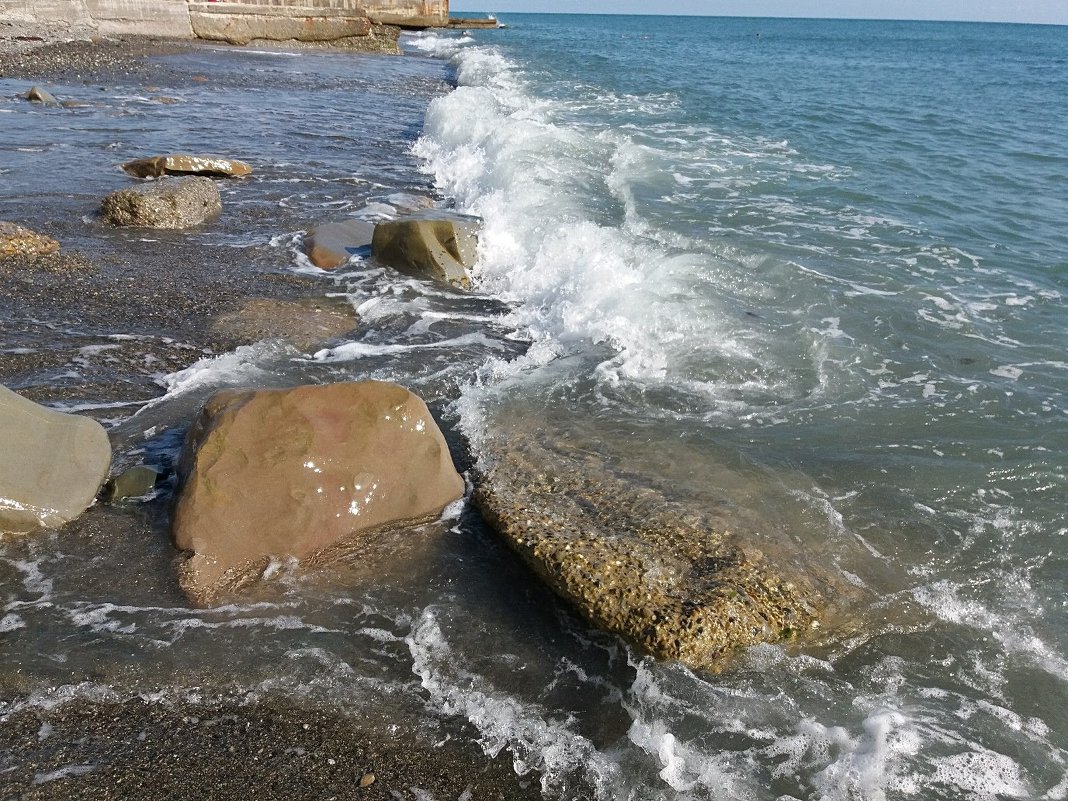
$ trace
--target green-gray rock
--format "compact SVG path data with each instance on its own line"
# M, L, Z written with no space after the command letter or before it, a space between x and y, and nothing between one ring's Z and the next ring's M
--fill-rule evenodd
M58 99L53 95L40 87L34 86L27 93L24 97L28 100L35 103L45 105L59 105Z
M168 178L116 191L104 198L101 209L102 218L113 225L171 229L182 229L194 227L218 215L222 209L220 192L212 180L204 177L185 177L181 178Z
M469 268L475 264L480 223L479 218L441 211L429 210L397 219L378 223L375 228L372 243L372 256L380 262L407 274L434 279L464 288L470 287Z
M15 532L29 531L38 526L57 527L77 517L92 503L107 475L111 459L111 449L108 435L100 424L90 418L56 412L32 402L4 387L0 387L0 488L0 531Z
M110 503L116 503L127 499L144 497L154 490L161 474L156 468L146 465L138 465L121 473L117 476L107 481L101 494L101 499Z

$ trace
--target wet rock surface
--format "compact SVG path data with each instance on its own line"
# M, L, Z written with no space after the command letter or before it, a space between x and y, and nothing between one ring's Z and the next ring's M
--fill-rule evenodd
M131 161L123 164L122 169L128 174L138 178L157 178L167 175L200 175L212 177L243 177L252 173L252 168L244 162L217 156L180 154L169 154Z
M41 406L4 387L0 386L0 470L0 532L24 532L39 526L55 527L74 519L90 505L107 476L112 454L108 435L100 424L90 418L60 413Z
M494 447L491 465L482 467L473 498L487 520L534 571L594 625L612 631L657 658L679 660L693 668L719 670L731 652L748 645L815 636L830 600L793 563L761 554L748 534L754 524L740 515L677 502L646 476L631 474L622 465L592 450L563 444L550 446L534 436L513 439Z
M211 605L222 594L232 592L258 578L272 559L298 558L312 563L330 561L329 550L342 547L348 539L386 528L403 527L435 518L450 503L462 497L465 484L454 468L446 442L422 400L402 387L379 381L298 387L290 390L222 391L208 400L189 433L179 468L183 485L174 513L173 536L178 548L191 554L181 565L179 580L190 599L198 605Z
M435 210L427 210L393 220L381 222L376 225L372 242L372 256L377 260L402 272L466 288L470 286L469 268L474 265L477 253L477 240L480 223L478 218Z
M302 350L308 351L327 341L353 331L359 321L350 303L340 298L307 298L296 300L287 300L264 298L253 298L246 301L236 310L219 317L212 326L212 332L225 340L240 344L268 339L281 339Z
M220 214L222 209L221 194L211 179L200 177L162 179L153 183L122 189L107 196L101 203L101 217L111 225L168 229L184 229L198 226Z
M351 256L370 247L376 224L363 220L353 219L320 225L310 231L304 239L304 250L313 264L321 269L328 270L335 269L346 263Z

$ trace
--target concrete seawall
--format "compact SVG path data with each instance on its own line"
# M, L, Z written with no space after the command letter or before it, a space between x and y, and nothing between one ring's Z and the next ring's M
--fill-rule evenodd
M225 0L221 2L198 0L0 0L0 21L55 24L94 30L102 34L134 34L189 38L204 38L239 42L254 39L301 39L309 41L328 41L346 37L367 35L371 23L390 24L408 28L443 27L448 24L449 0Z

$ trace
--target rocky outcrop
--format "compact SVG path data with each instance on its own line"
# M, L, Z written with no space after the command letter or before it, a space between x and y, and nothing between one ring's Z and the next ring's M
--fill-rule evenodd
M251 174L252 169L248 164L236 160L213 156L178 154L171 154L131 161L123 164L122 169L128 174L138 178L157 178L166 175L201 175L211 177L243 177Z
M262 298L254 298L244 302L240 308L218 318L212 325L212 331L235 345L270 339L280 339L290 343L299 349L307 351L327 341L352 331L359 321L350 303L340 298L310 298L293 301Z
M346 263L350 257L361 250L370 248L376 224L364 220L352 219L321 225L311 230L304 238L304 249L311 263L323 270L332 270Z
M174 542L187 556L180 569L179 582L194 604L209 605L220 595L256 579L273 558L295 558L311 564L329 560L355 539L375 531L430 520L463 494L464 482L455 470L445 441L422 400L401 386L378 382L362 382L268 390L219 392L206 403L188 435L180 464L181 490L173 521Z
M375 228L372 243L372 256L380 262L407 274L429 278L464 288L470 287L469 268L475 264L480 222L479 218L442 211L428 210L397 219L378 223Z
M0 221L0 259L15 257L32 257L54 253L59 250L59 244L56 240L10 222Z
M204 177L166 178L152 183L119 190L107 196L102 202L101 213L104 220L114 225L170 229L183 229L197 226L221 213L221 195L212 180Z
M4 387L0 386L0 480L0 531L13 532L29 531L38 526L56 527L76 518L91 504L107 476L111 458L111 449L108 435L100 424L90 418L56 412L32 402Z
M682 502L644 476L631 474L617 460L599 456L597 445L549 446L543 432L490 446L495 457L477 476L474 499L486 519L535 572L594 625L609 630L656 657L681 661L695 669L718 669L733 650L754 644L815 637L828 606L827 583L812 581L793 552L773 555L759 550L767 547L758 528L740 512Z

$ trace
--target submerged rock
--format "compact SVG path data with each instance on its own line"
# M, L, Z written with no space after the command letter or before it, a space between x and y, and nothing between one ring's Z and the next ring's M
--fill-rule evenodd
M328 270L334 269L346 263L350 256L361 250L370 248L375 229L375 223L364 220L352 219L321 225L311 230L304 238L304 250L313 264L321 269Z
M111 449L108 435L100 424L90 418L62 413L43 407L0 385L0 479L0 531L26 532L38 526L56 527L76 518L91 504L107 476L111 460Z
M350 303L340 298L310 298L292 301L261 298L246 300L240 308L216 319L212 326L213 332L238 344L245 344L266 339L282 339L302 350L309 350L326 341L350 332L358 324L358 319Z
M30 257L54 253L59 250L59 244L56 240L10 222L0 221L0 259L15 257Z
M166 175L198 175L218 177L243 177L252 173L252 168L244 162L215 156L180 154L171 154L131 161L123 164L122 168L127 174L139 178L157 178ZM171 102L178 102L172 99L165 99Z
M486 519L534 571L593 624L617 634L655 657L680 661L696 669L718 669L731 651L746 646L815 635L828 600L794 563L769 559L732 526L732 517L675 500L637 476L627 474L617 461L597 456L588 448L550 448L540 442L544 437L523 437L505 444L491 466L477 477L474 499Z
M190 554L180 567L179 584L195 604L209 605L223 592L234 590L258 577L274 558L295 558L315 563L328 561L356 536L430 520L463 495L464 483L454 467L445 441L422 400L401 386L371 381L255 391L237 390L219 392L206 403L188 435L180 465L181 490L174 514L173 537L178 548Z
M103 219L113 225L157 228L164 229L182 229L194 227L218 215L221 211L221 194L212 180L202 177L186 177L165 179L116 191L104 198L101 209Z
M372 256L382 263L405 273L434 279L465 288L471 286L468 270L475 263L480 222L479 218L440 211L428 210L397 219L378 223L375 227L372 243Z
M154 491L162 473L157 468L147 465L137 465L126 470L106 482L100 494L101 500L110 503L117 503L125 500L145 497Z

